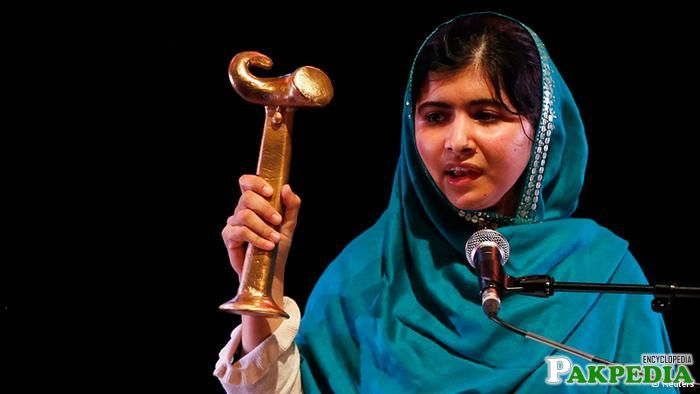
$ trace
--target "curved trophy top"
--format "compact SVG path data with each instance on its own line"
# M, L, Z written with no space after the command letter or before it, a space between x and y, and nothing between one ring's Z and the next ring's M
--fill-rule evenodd
M258 52L247 51L239 53L233 57L229 66L229 78L235 90L246 100L253 103L268 106L299 107L322 107L328 104L333 96L333 88L330 80L324 72L317 68L309 66L303 66L291 73L280 77L264 78L256 77L249 70L250 66L258 67L269 70L273 64L270 58Z

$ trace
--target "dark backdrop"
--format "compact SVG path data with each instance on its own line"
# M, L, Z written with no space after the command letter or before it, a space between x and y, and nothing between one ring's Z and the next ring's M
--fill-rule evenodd
M239 99L227 80L227 64L241 50L261 50L277 62L268 75L282 75L306 63L324 69L334 82L336 97L326 109L299 112L296 118L291 182L304 201L288 268L287 293L303 305L318 275L343 246L377 218L386 205L397 156L403 92L410 62L422 39L435 25L458 13L489 9L516 16L540 34L578 102L587 128L591 152L586 183L577 215L591 217L628 240L650 281L696 285L693 230L679 230L698 222L690 190L696 168L696 66L688 60L698 38L689 9L666 2L631 8L606 2L605 6L489 2L436 2L400 11L377 2L363 5L246 4L172 1L156 4L105 2L76 6L33 2L3 5L2 136L0 140L0 224L4 230L0 270L0 392L221 392L211 370L238 317L220 313L216 306L235 295L236 285L219 233L237 201L237 177L255 170L264 111ZM674 351L700 354L694 327L699 303L679 302L666 318Z

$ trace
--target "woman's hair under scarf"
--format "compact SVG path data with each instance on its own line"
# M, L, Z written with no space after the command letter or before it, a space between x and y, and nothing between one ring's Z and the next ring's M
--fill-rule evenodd
M297 341L302 357L302 381L305 392L512 392L561 392L576 386L547 386L545 357L554 354L553 349L514 334L488 320L481 310L478 284L463 255L465 241L479 227L496 227L510 243L511 256L504 268L509 275L551 274L557 281L647 283L641 269L627 249L627 242L590 220L569 218L577 204L585 170L587 150L583 124L572 96L537 35L518 21L494 13L477 13L458 17L438 27L426 41L443 30L476 19L510 24L527 33L536 45L541 71L540 114L530 160L523 176L516 214L506 218L487 211L464 211L452 206L432 180L417 152L414 134L412 87L414 80L414 67L405 93L400 153L388 207L375 224L351 242L326 269L308 300ZM582 293L561 293L545 300L516 294L504 297L499 316L515 325L615 362L640 362L640 354L671 351L662 318L649 310L650 296ZM608 392L607 386L587 387L593 392ZM426 48L425 42L416 57Z

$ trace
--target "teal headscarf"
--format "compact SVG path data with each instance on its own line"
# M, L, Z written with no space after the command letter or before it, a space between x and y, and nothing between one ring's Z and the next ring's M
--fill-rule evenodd
M487 211L463 211L453 207L433 181L418 154L415 143L411 96L413 71L405 95L401 147L389 205L376 223L350 243L325 271L308 300L297 341L302 357L302 379L305 392L449 393L464 392L555 392L576 391L580 386L547 386L545 356L561 353L508 331L486 318L481 309L478 284L475 275L465 264L464 243L477 228L497 227L510 243L511 257L505 268L509 275L551 274L557 281L647 283L639 265L628 251L627 242L590 220L570 218L577 205L584 178L587 148L582 121L572 96L537 36L527 28L540 52L542 76L542 110L515 217L503 217ZM641 354L671 352L662 317L650 310L650 296L613 294L559 293L547 300L515 294L504 298L499 317L522 328L616 362L639 363ZM609 386L588 386L586 392L608 392ZM649 386L623 386L612 390L648 390ZM571 356L573 362L585 365L585 361ZM455 19L486 14L469 14Z

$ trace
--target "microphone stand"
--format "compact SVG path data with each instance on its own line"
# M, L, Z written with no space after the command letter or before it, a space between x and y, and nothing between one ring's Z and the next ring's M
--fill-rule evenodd
M550 275L531 275L533 276L517 277L506 276L504 291L521 293L527 295L541 297L551 297L556 291L573 292L598 292L640 294L654 294L651 305L653 311L661 313L670 309L672 298L700 298L700 287L686 286L679 286L672 284L639 285L625 284L595 283L569 282L556 282Z
M652 310L659 313L669 310L673 298L700 298L700 287L686 286L678 286L674 284L641 285L623 284L566 282L556 282L550 275L536 275L521 277L512 277L505 274L504 283L490 283L496 287L500 287L504 293L514 292L537 297L551 297L556 291L573 292L599 292L641 294L653 294L654 298L651 304ZM609 365L614 363L536 334L521 329L499 318L496 311L486 314L490 319L505 328L527 338L580 357L593 362Z

